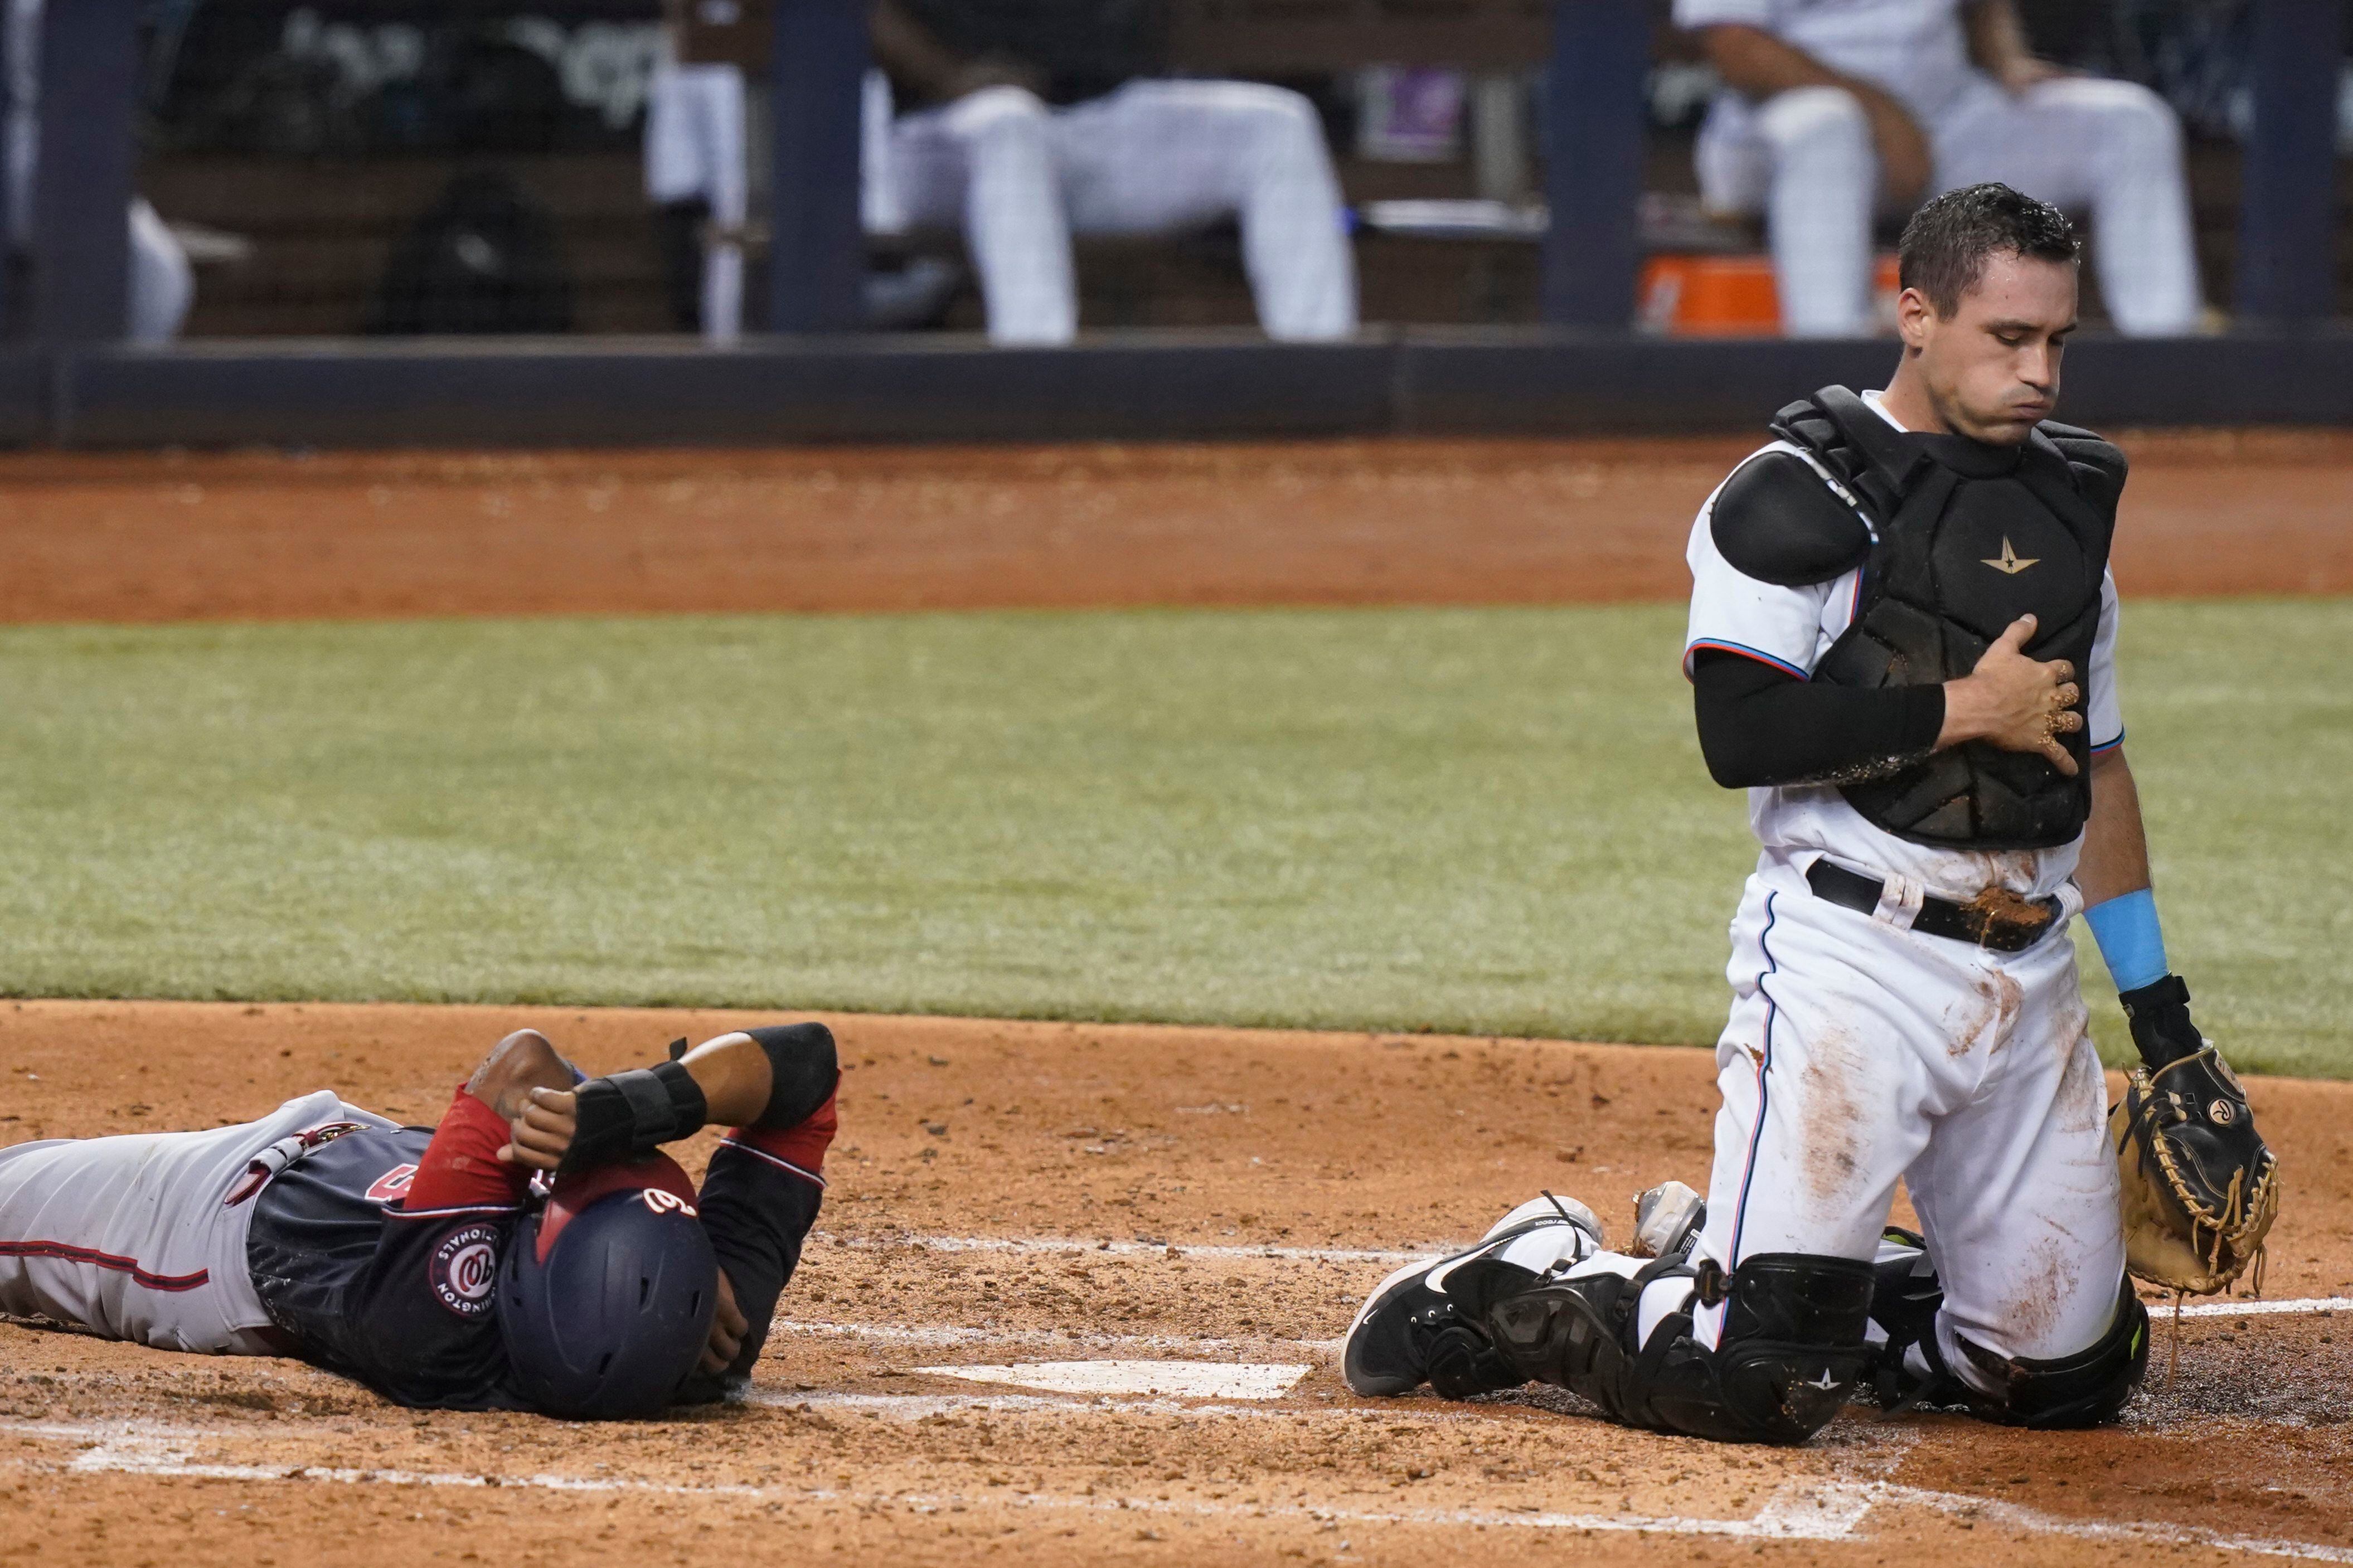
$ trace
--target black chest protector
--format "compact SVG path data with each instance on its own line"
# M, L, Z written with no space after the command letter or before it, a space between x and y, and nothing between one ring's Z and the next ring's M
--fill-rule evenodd
M2021 447L1994 447L1961 437L1898 432L1847 388L1832 386L1780 411L1771 425L1775 435L1808 451L1850 491L1876 534L1864 562L1853 624L1818 661L1812 679L1861 688L1925 684L1965 677L2012 621L2031 612L2038 628L2023 651L2036 660L2068 659L2088 702L2089 671L2116 511L2126 469L2122 453L2088 432L2045 422ZM1913 843L1984 850L2046 848L2068 843L2083 830L2090 807L2088 728L2060 737L2080 770L2070 779L2043 756L1971 741L1841 787L1845 798L1872 824Z

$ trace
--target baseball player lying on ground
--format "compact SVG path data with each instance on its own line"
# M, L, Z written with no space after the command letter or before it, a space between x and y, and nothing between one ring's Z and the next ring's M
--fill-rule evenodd
M1746 787L1761 854L1732 926L1734 1005L1718 1046L1720 1108L1704 1220L1682 1226L1674 1193L1650 1194L1642 1228L1658 1258L1608 1252L1582 1206L1540 1199L1520 1206L1469 1253L1398 1271L1365 1304L1345 1342L1344 1373L1359 1394L1399 1394L1425 1381L1452 1397L1540 1379L1572 1389L1628 1423L1718 1438L1795 1442L1811 1436L1866 1382L1886 1404L1936 1402L2027 1426L2085 1426L2115 1416L2143 1372L2147 1316L2126 1273L2201 1291L2223 1287L2253 1258L2277 1205L2275 1172L2236 1081L2188 1016L2189 993L2166 963L2115 680L2116 595L2105 566L2126 459L2090 433L2049 422L2076 305L2076 237L2057 209L1992 184L1943 195L1915 215L1901 244L1903 359L1883 395L1829 387L1776 416L1773 440L1737 467L1698 513L1687 553L1695 580L1686 654L1704 755L1719 784ZM2111 1122L2065 924L2084 908L2146 1064ZM1904 1179L1926 1235L1881 1251L1897 1180Z
M592 1419L650 1415L672 1402L712 1399L746 1378L820 1205L823 1155L836 1131L837 1048L825 1026L810 1023L726 1034L650 1068L585 1079L543 1035L526 1029L502 1039L459 1090L438 1128L402 1127L321 1089L257 1121L209 1131L38 1142L0 1150L0 1312L75 1324L104 1336L182 1352L299 1356L409 1406L527 1410ZM659 1146L714 1121L734 1127L712 1156L701 1194Z

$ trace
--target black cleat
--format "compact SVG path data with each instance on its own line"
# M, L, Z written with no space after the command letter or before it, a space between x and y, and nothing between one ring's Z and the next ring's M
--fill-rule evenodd
M1501 1261L1500 1255L1514 1243L1554 1227L1565 1227L1574 1234L1563 1238L1556 1270L1578 1262L1604 1246L1601 1224L1582 1203L1546 1195L1508 1213L1475 1247L1442 1258L1417 1261L1397 1269L1378 1285L1355 1317L1344 1343L1342 1372L1348 1387L1358 1394L1386 1396L1405 1394L1426 1381L1445 1396L1458 1398L1519 1385L1528 1380L1493 1344L1472 1316L1496 1294L1494 1274L1516 1275L1515 1283L1532 1283L1540 1277L1535 1271ZM1448 1293L1447 1280L1460 1272L1465 1286L1477 1285L1472 1301Z

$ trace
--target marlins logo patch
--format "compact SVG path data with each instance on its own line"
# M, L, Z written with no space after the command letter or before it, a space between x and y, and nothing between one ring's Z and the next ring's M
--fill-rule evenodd
M499 1228L490 1225L470 1225L452 1232L436 1248L429 1266L429 1281L434 1296L448 1310L462 1318L478 1319L491 1311L498 1261Z

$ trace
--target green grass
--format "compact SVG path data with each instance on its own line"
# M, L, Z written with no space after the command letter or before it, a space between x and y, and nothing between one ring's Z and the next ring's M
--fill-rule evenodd
M0 873L0 988L16 994L741 1005L1515 1033L1703 1043L1720 1023L1726 921L1752 853L1741 800L1705 781L1677 669L1679 608L1070 614L15 629L0 633L0 806L11 843ZM2340 1021L2353 973L2353 841L2343 802L2353 763L2353 604L2305 602L2137 607L2126 619L2126 693L2172 949L2208 1024L2248 1067L2353 1077Z

